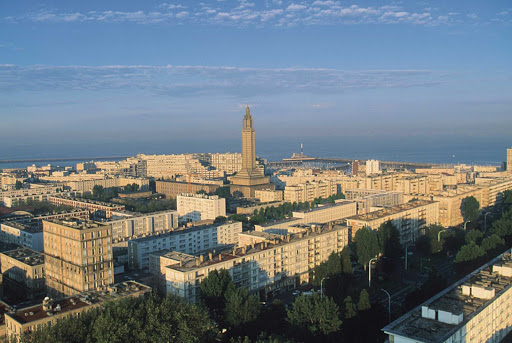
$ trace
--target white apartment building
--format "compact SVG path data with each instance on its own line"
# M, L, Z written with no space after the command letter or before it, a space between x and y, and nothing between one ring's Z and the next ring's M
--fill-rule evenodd
M168 233L160 234L132 240L128 241L128 258L130 267L136 269L143 269L149 267L149 254L162 250L169 250L181 252L188 254L195 254L199 252L235 244L238 242L238 234L242 232L242 222L227 222L225 223L201 226L173 231Z
M309 202L321 197L325 199L330 196L338 193L338 186L336 181L326 180L328 181L308 182L301 184L290 186L286 186L284 192L284 200L287 202Z
M416 200L407 203L372 212L347 218L347 224L351 229L352 238L358 230L365 227L377 230L383 224L389 221L397 228L400 234L400 240L401 244L413 243L423 232L421 230L427 226L438 223L439 219L439 203L434 201L422 200Z
M389 342L394 343L492 343L502 341L512 329L512 264L510 250L465 277L391 323L382 329L388 336Z
M185 193L177 196L177 211L181 221L188 222L212 219L214 219L219 216L226 216L226 200L217 196L210 196L203 194L197 194Z
M323 205L307 210L292 212L294 218L299 220L298 223L305 224L315 223L320 224L326 223L343 219L357 214L357 203L352 201L344 200L338 200L336 203Z
M40 221L32 221L27 223L23 223L12 221L5 221L0 223L0 242L11 243L21 246L26 247L39 252L43 252L44 247L43 242L43 231Z
M366 174L369 175L373 174L377 174L381 173L380 166L380 161L378 160L367 160L366 163Z
M112 236L114 243L126 240L131 238L140 237L144 235L153 235L157 233L170 231L178 227L178 218L177 211L171 210L166 211L156 212L146 214L123 212L122 213L114 212L112 219L105 222L112 227Z
M372 207L389 207L398 205L404 203L404 196L403 192L393 191L385 191L369 189L347 189L344 193L347 200L354 200L357 204L357 214L364 214L372 211Z
M165 271L166 288L168 293L183 297L188 301L193 303L199 300L199 284L212 270L227 269L237 287L246 287L252 292L259 292L263 296L285 289L291 289L302 283L309 281L309 272L317 265L326 260L331 253L341 251L348 243L348 231L347 227L326 225L300 233L287 235L279 238L273 236L271 240L236 248L230 251L196 257L190 256L182 256L175 259L168 259L161 262L168 264L162 266Z

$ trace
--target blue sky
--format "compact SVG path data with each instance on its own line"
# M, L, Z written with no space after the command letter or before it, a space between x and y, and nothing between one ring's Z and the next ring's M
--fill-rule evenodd
M189 1L43 1L5 0L0 3L0 142L6 155L15 156L18 152L59 156L59 149L105 149L104 154L125 152L170 152L221 150L239 150L238 139L245 103L251 106L259 140L292 142L343 137L369 141L392 140L399 142L439 140L449 142L468 138L474 141L509 145L512 122L512 3L508 1L302 1L272 0L250 1L221 0Z

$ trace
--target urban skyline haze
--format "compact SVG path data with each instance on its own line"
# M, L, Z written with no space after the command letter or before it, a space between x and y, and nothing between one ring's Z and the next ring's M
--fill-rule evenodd
M144 153L171 153L239 150L239 121L247 103L253 111L258 137L257 152L271 150L267 146L296 147L303 141L310 147L325 145L342 154L395 151L402 155L407 152L438 151L449 156L480 149L482 156L495 149L501 150L510 145L512 94L510 65L512 50L509 41L512 31L512 9L508 1L432 1L392 2L370 1L209 1L189 1L161 2L112 1L104 2L25 1L0 3L0 115L3 125L0 145L10 148L3 158L48 156L105 155ZM493 156L487 162L501 161Z

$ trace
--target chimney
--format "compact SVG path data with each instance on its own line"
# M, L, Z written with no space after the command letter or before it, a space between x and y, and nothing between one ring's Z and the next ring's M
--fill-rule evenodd
M180 259L179 264L180 267L184 266L183 265L183 260Z
M222 254L221 252L218 256L219 258L219 262L222 261Z
M204 257L205 256L201 255L199 256L199 260L201 263L204 262Z
M200 260L198 259L195 260L196 264L196 267L199 267L200 265Z
M246 252L246 246L242 247L242 254L245 254Z
M213 253L211 252L210 251L208 257L209 255L209 260L212 260L213 258Z

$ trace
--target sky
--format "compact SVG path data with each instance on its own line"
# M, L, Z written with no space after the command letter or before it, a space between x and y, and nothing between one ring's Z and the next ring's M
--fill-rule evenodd
M240 130L245 107L249 103L254 118L258 144L270 151L284 147L291 152L301 141L325 150L325 144L342 145L344 153L363 145L368 151L419 145L440 149L455 145L471 150L471 146L504 147L512 145L512 4L509 0L395 1L266 0L142 1L45 1L3 0L0 6L0 158L83 155L115 155L127 153L163 153L240 151Z

